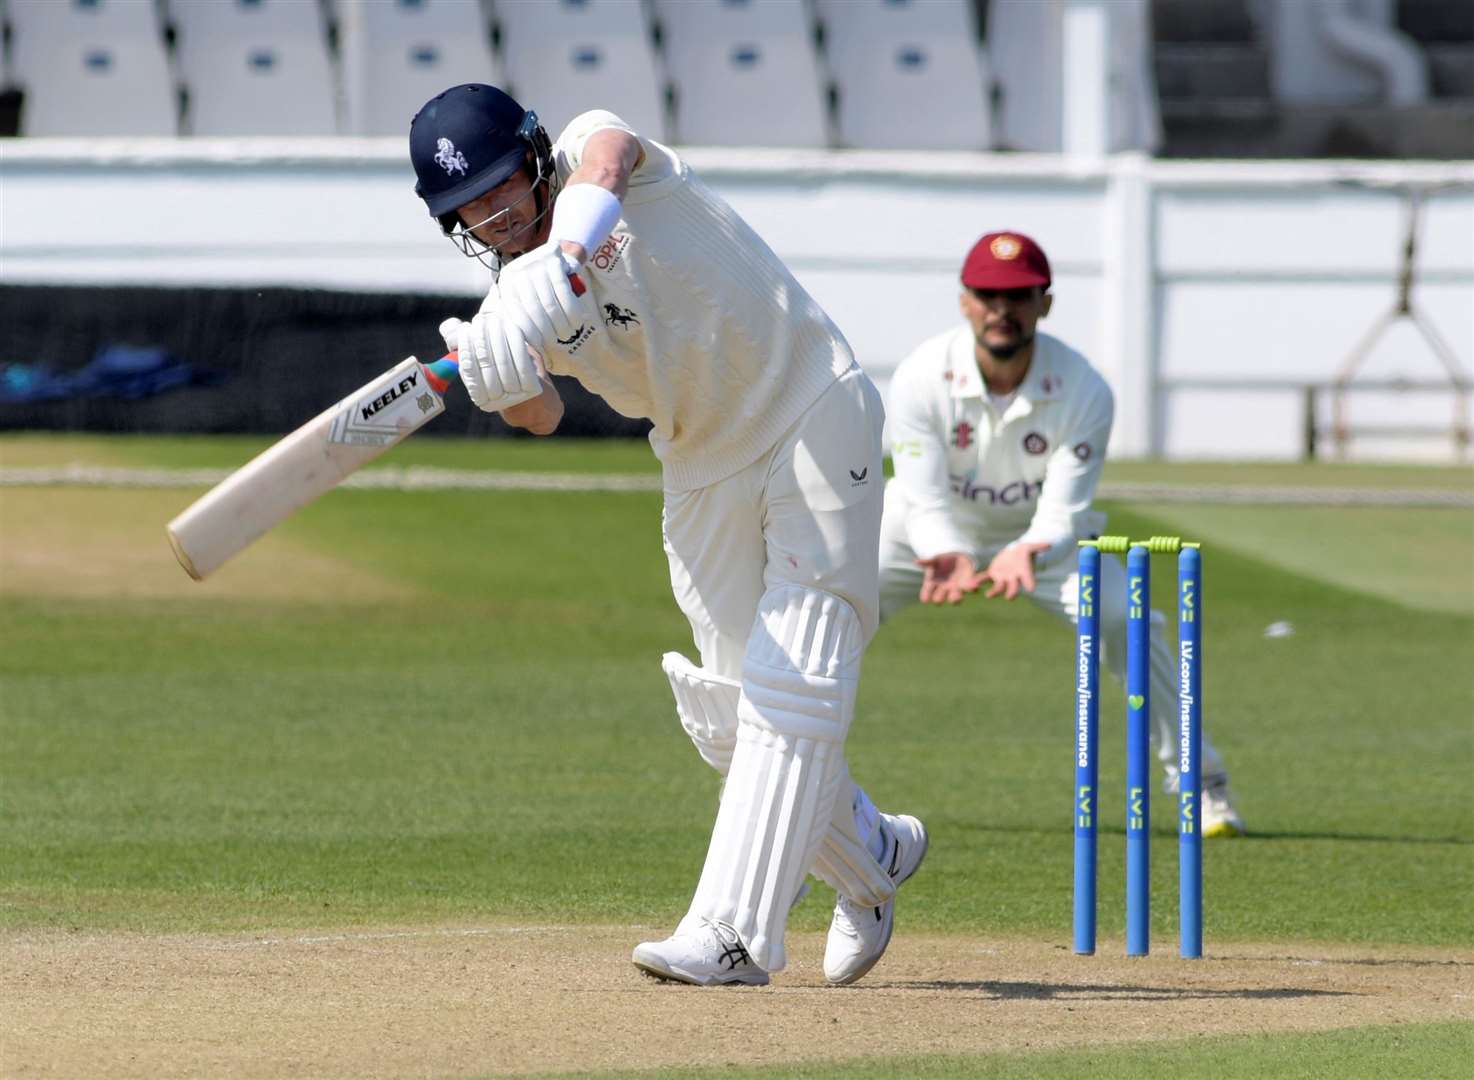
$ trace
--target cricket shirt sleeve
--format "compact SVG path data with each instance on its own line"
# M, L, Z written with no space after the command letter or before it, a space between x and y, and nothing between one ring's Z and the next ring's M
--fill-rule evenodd
M606 110L590 110L574 118L559 135L554 146L554 152L560 177L566 178L579 168L587 141L598 131L612 128L632 135L639 140L644 154L629 180L632 188L664 179L673 174L676 159L672 151L643 137L618 116Z
M892 482L901 485L910 509L906 519L907 538L918 558L927 559L946 552L974 553L974 547L953 511L944 419L948 383L942 379L939 361L945 362L945 353L933 354L924 346L900 365L892 379L887 416L890 424L894 478Z
M1050 546L1036 555L1035 566L1041 570L1073 555L1079 540L1094 534L1103 526L1103 517L1091 508L1103 468L1114 417L1114 399L1108 384L1094 371L1072 401L1067 401L1068 417L1048 461L1037 507L1028 529L1015 543L1044 543Z

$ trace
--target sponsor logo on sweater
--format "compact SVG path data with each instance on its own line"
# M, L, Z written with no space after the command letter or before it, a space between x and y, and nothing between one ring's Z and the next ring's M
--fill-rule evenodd
M631 238L629 234L614 233L596 249L590 261L595 268L601 271L609 271L615 268L621 260L630 242Z
M952 493L966 500L994 505L1010 506L1035 500L1042 490L1043 481L1013 481L998 488L974 483L971 476L948 475Z
M580 324L577 330L566 339L555 339L560 347L570 355L575 353L589 340L594 336L594 329L587 324Z

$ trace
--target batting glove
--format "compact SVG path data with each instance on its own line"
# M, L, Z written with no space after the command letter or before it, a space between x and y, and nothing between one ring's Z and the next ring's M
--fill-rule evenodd
M452 318L441 324L440 331L448 348L457 351L461 379L473 403L483 411L498 412L536 397L543 391L536 363L521 330L497 312L483 312L467 322Z
M550 242L514 260L503 269L498 279L499 307L507 322L515 322L526 340L547 348L572 345L599 326L590 297L577 295L569 276L579 269L577 261L563 251L557 242Z

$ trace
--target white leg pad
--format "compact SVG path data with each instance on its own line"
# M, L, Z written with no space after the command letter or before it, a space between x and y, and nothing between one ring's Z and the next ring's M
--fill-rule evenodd
M834 804L847 779L842 746L853 716L864 638L861 622L851 605L835 595L785 583L763 595L748 646L739 701L737 738L706 861L692 904L691 913L733 925L757 965L767 971L781 970L786 961L782 939L789 907L832 822Z
M662 657L662 667L671 684L681 725L704 760L724 776L729 770L736 743L738 724L738 706L741 684L734 680L715 675L695 665L680 653L670 652Z
M661 664L673 688L680 723L704 760L724 776L728 773L737 739L738 713L741 684L698 667L678 652L665 653ZM846 898L866 907L880 906L894 897L895 883L870 854L857 817L857 806L863 805L875 817L874 807L849 777L846 771L835 802L830 826L821 841L811 872Z
M811 870L813 874L835 889L838 894L864 907L878 907L890 901L895 895L895 883L872 855L866 842L867 837L861 835L859 816L866 811L875 813L873 805L848 775L847 771L835 803L831 824L822 841Z

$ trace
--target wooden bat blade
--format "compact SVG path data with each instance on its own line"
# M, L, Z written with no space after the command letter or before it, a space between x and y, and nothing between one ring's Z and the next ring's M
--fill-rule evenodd
M344 478L383 453L445 410L442 393L445 383L412 356L348 396L272 446L226 478L172 520L166 528L170 543L182 567L196 580L202 580L285 518L339 484Z

